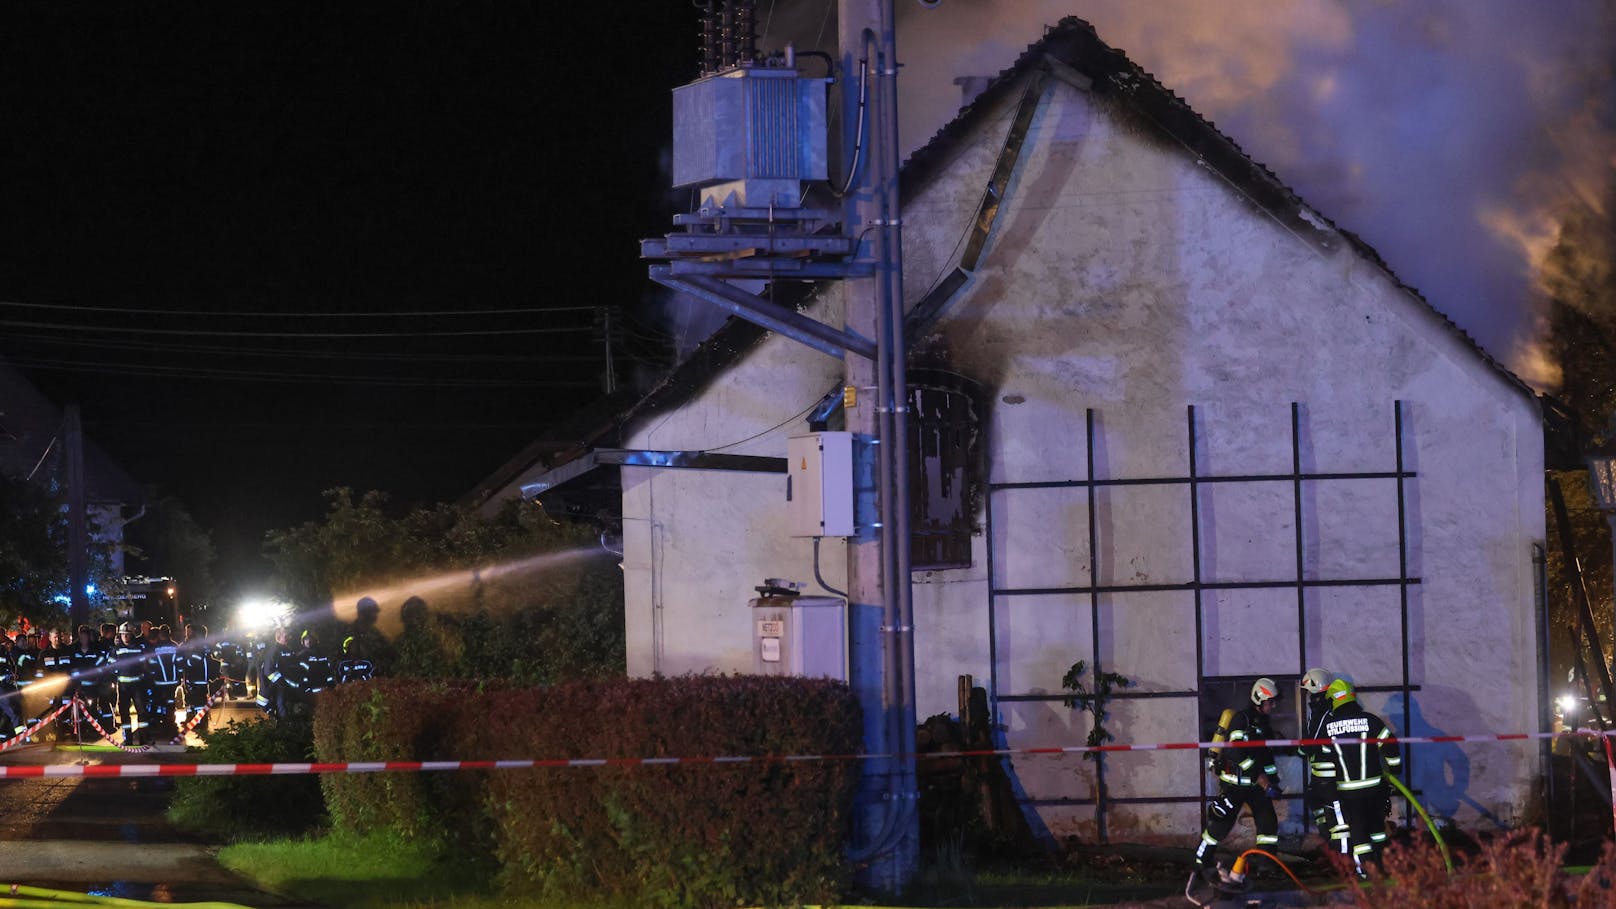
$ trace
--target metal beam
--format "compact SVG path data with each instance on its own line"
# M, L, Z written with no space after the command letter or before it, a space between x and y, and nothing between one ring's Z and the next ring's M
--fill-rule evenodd
M1025 86L993 171L986 186L963 253L957 266L905 316L905 330L909 339L919 339L936 323L978 267L983 250L1000 214L1005 192L1021 158L1023 148L1049 76L1049 69L1034 70Z
M595 449L574 460L547 471L520 486L523 499L530 499L561 486L601 466L641 466L674 469L709 470L780 474L787 474L788 462L783 458L713 453L700 451L618 449Z
M658 266L650 268L651 279L676 291L688 294L836 358L842 357L845 351L872 359L877 355L874 342L845 331L834 328L795 311L779 306L718 279L699 276L674 276L669 266Z

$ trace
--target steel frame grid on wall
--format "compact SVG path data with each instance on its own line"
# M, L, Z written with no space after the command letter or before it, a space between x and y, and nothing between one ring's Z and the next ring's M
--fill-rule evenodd
M1098 598L1103 593L1186 591L1193 593L1195 613L1196 688L1188 691L1111 692L1110 699L1193 698L1198 702L1206 685L1203 596L1206 591L1292 588L1296 590L1298 643L1296 676L1306 672L1307 650L1306 623L1307 589L1335 587L1397 586L1399 590L1401 681L1395 686L1357 686L1360 692L1402 692L1405 718L1412 715L1411 694L1420 689L1410 682L1409 587L1422 579L1408 575L1406 481L1418 476L1404 467L1402 400L1393 401L1395 464L1394 471L1303 472L1301 468L1300 403L1291 402L1291 472L1287 474L1205 475L1198 473L1196 407L1187 405L1188 476L1178 477L1116 478L1100 479L1095 476L1095 410L1085 412L1086 480L988 483L984 499L988 577L989 697L996 726L1000 723L1000 703L1065 701L1069 694L1003 694L999 693L996 606L1000 597L1088 594L1091 636L1091 673L1097 691L1101 668ZM1396 480L1399 574L1394 578L1306 578L1302 519L1302 485L1305 481L1362 480ZM1190 493L1192 578L1188 583L1098 585L1098 531L1095 505L1098 487L1187 485ZM1289 482L1292 486L1296 561L1294 579L1265 581L1207 582L1202 578L1199 492L1204 484ZM1090 584L1039 588L1002 588L998 586L993 502L996 494L1008 490L1086 488ZM1094 796L1074 798L1021 798L1023 805L1095 805L1098 840L1109 842L1106 814L1108 805L1200 802L1203 818L1208 794L1206 775L1198 773L1200 794L1111 798L1105 790L1105 753L1097 753ZM1413 754L1404 758L1404 775L1413 778Z

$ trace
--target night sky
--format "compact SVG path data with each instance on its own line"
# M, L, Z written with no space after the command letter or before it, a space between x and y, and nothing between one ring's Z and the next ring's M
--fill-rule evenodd
M625 306L640 351L657 341L636 239L666 232L671 209L660 168L670 132L668 90L695 75L695 14L684 1L621 4L393 2L326 3L10 3L0 15L0 224L0 302L0 316L0 351L59 403L81 402L88 432L139 481L180 498L217 539L226 578L257 551L265 530L318 516L323 488L389 489L402 502L452 499L601 392L602 339L592 306Z
M696 14L689 0L583 4L543 2L248 3L12 3L0 8L0 304L0 328L0 350L58 402L83 404L88 432L139 480L180 498L217 537L225 576L258 551L264 530L316 517L329 486L389 489L400 502L451 500L601 393L602 344L594 307L621 306L623 378L654 371L667 331L700 335L688 322L716 311L668 307L646 279L636 240L667 232L675 201L666 190L670 89L696 74ZM898 0L905 150L924 142L959 106L958 76L996 74L1061 15L1080 15L1344 228L1363 235L1404 279L1527 380L1552 389L1558 370L1541 355L1542 306L1563 224L1590 219L1609 225L1616 133L1616 0L1568 0L1551 8L1508 0L1347 3L1324 0L1219 3L1185 0L946 0L934 9ZM834 44L834 0L758 0L762 48ZM316 314L455 313L328 318Z

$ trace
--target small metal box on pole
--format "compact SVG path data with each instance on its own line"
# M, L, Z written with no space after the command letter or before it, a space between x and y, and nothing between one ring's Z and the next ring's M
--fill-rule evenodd
M789 534L796 537L843 537L855 535L853 484L853 435L849 432L820 432L789 438L787 497Z

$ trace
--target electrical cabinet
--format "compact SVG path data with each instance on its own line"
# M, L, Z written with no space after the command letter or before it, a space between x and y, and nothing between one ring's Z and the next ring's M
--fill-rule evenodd
M811 596L765 596L751 601L749 610L754 626L754 673L761 675L783 675L846 680L844 599L834 597Z
M853 483L853 434L849 432L820 432L789 438L788 443L788 469L787 492L788 532L793 537L843 537L855 535Z

